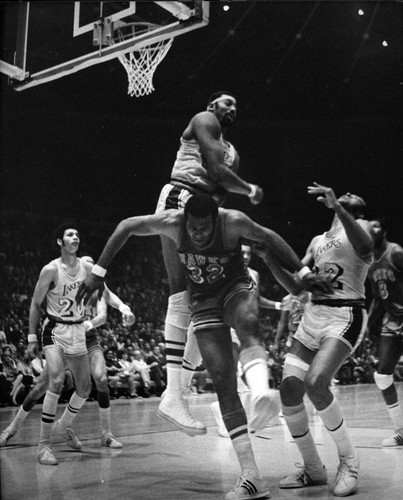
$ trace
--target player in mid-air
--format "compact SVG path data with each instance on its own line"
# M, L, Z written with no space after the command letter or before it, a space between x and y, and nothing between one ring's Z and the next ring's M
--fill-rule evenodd
M219 91L209 97L206 110L194 115L184 130L180 139L180 145L172 171L170 183L163 187L157 205L157 212L167 209L183 209L186 202L193 194L207 193L215 197L220 206L229 192L248 196L252 204L257 204L262 200L263 192L257 185L247 183L237 175L239 164L239 156L233 145L225 138L227 131L235 121L237 112L237 100L231 92ZM200 361L200 355L191 328L187 334L190 322L189 297L186 288L186 280L178 256L177 250L173 241L161 234L162 249L170 290L165 326L165 333L167 368L167 386L158 410L159 415L165 418L189 435L204 434L207 430L203 423L194 419L189 410L183 393L192 377L194 370ZM187 336L189 340L184 358L185 345Z

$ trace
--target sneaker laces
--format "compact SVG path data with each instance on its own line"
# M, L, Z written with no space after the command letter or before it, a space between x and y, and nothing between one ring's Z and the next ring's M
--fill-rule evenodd
M341 479L343 479L351 473L355 476L358 472L359 468L352 463L349 464L348 462L343 460L344 461L341 461L338 467L336 482L337 482Z

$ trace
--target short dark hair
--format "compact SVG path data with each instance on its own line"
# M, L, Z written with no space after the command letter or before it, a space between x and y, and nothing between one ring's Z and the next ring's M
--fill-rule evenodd
M195 217L201 218L205 217L212 216L213 220L217 219L218 211L218 206L214 198L208 195L204 194L195 194L186 202L184 210L185 218L187 218L189 214Z
M219 91L215 92L209 97L207 105L208 105L213 101L223 95L228 95L236 99L235 95L232 92L228 91Z
M58 239L63 239L64 233L67 229L76 229L79 233L78 225L73 221L69 221L59 224L54 231L52 241L55 245L56 244Z

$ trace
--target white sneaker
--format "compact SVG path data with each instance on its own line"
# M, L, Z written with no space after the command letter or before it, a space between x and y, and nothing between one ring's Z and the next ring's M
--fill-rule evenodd
M225 496L225 500L245 500L265 498L270 498L269 484L268 479L263 478L255 472L251 470L245 470L239 478L234 488Z
M5 430L1 432L0 437L0 447L3 447L7 445L9 440L16 435L17 431L17 430L12 429L10 426L5 429Z
M104 447L108 447L112 449L119 449L123 447L123 444L116 439L112 434L103 434L101 437L101 446Z
M385 438L382 442L382 447L396 447L403 446L403 437L400 433L396 433L395 435L389 438ZM0 446L2 446L1 441L1 436L0 439Z
M57 465L58 461L53 454L50 448L46 446L45 446L38 449L37 456L37 460L40 464L45 465Z
M65 441L66 445L73 449L78 450L82 450L82 444L77 437L71 427L67 427L64 431L61 427L58 419L54 424L52 428L52 434L55 433L61 435Z
M346 496L353 492L356 488L358 484L358 473L360 465L360 461L357 453L355 459L341 460L339 465L335 480L335 485L332 493L336 496Z
M304 466L297 464L296 465L298 469L297 472L291 474L282 479L279 484L279 489L294 489L315 486L327 484L327 472L325 466L314 476L312 473L308 474Z
M270 388L267 392L263 393L258 396L251 399L248 423L250 431L257 431L266 427L273 418L277 417L280 409L279 396L279 392Z
M187 401L182 394L177 395L179 396L165 395L158 408L158 415L164 418L172 423L181 431L191 436L206 434L207 431L205 426L202 422L198 421L191 415Z

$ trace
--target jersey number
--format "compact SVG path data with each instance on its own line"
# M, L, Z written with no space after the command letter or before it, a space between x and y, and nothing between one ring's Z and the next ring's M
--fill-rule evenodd
M59 304L62 308L60 315L61 317L70 318L75 315L72 309L72 308L74 304L74 300L67 298L60 298L59 300ZM77 304L76 307L78 312L81 314L82 310L82 305Z
M382 280L381 280L377 283L380 296L382 299L386 299L389 295L386 282Z
M205 268L208 273L207 279L208 283L212 285L217 282L219 278L223 272L223 267L218 264L214 263L209 265ZM187 267L191 272L190 278L196 283L199 284L206 282L202 275L202 269L197 266Z
M336 263L325 263L324 268L324 272L327 274L326 279L332 284L332 288L339 290L343 290L343 283L337 279L344 274L344 269ZM315 266L317 274L319 271L318 266Z

